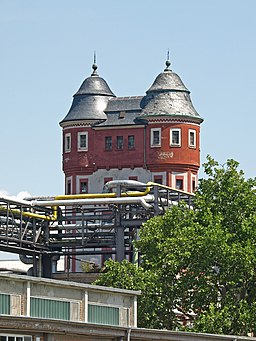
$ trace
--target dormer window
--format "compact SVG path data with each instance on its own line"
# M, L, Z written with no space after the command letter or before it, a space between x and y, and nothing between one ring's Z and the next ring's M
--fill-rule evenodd
M119 114L119 119L121 119L125 118L125 111L120 111Z

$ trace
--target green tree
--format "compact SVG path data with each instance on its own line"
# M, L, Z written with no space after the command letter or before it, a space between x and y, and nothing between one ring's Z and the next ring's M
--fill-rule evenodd
M142 325L146 327L166 328L170 329L182 328L178 317L177 310L187 318L193 321L193 330L206 332L245 335L250 332L256 333L255 313L256 309L256 198L255 192L256 179L245 179L243 172L238 170L238 163L233 160L228 160L225 165L220 165L209 156L207 162L204 166L206 178L200 180L197 192L194 199L194 210L189 209L183 202L178 206L174 206L162 216L155 217L143 225L140 232L140 238L136 245L141 255L142 267L140 271L144 272L150 294L148 296L146 287L142 288L144 305Z
M126 260L124 260L120 263L110 259L105 262L103 271L99 279L97 279L93 284L125 289L134 290L140 290L142 294L138 296L138 326L143 327L153 327L150 323L152 316L151 312L154 304L155 304L154 293L155 274L150 271L144 271L143 268L133 264Z

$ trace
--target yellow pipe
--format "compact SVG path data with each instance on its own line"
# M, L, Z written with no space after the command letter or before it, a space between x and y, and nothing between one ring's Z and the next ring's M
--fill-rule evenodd
M82 199L91 198L89 199L96 198L111 198L116 197L116 193L109 193L103 194L105 193L91 194L86 193L88 194L84 194L66 195L61 195L54 197L54 200L78 199Z
M55 195L54 200L83 199L89 198L87 199L98 198L112 198L117 197L117 193L102 193L90 194L86 193L87 194L62 195L56 196ZM191 193L180 190L164 185L152 182L148 182L145 186L146 186L146 190L144 192L136 191L129 191L121 193L121 197L132 196L130 197L138 196L142 196L146 195L150 192L150 188L155 185L159 187L175 191L179 193L187 194L189 195L193 195L195 194Z
M113 198L117 197L117 193L101 193L91 194L86 193L86 194L64 195L60 195L53 198L56 200L80 199L105 198ZM15 210L8 209L2 206L0 206L0 210L2 210L12 212L18 214L22 214L22 216L28 217L45 220L48 221L56 221L58 217L57 216L57 206L51 206L53 210L53 214L51 215L41 215L36 213L28 212L21 212L20 210L14 209ZM144 192L136 191L126 191L128 192L121 193L121 197L125 197L132 196L130 197L142 196L147 195L150 191L151 187L156 185L159 187L176 191L176 192L190 195L194 195L195 194L183 191L164 185L152 182L148 182L145 186L146 186L146 190Z
M56 221L57 219L57 208L55 205L53 208L53 215L41 215L36 213L28 212L21 211L17 209L8 209L2 206L0 206L0 210L4 211L8 211L8 212L20 215L27 217L40 219L50 221Z
M112 198L117 197L117 194L115 193L103 193L91 194L85 193L87 194L83 194L65 195L61 195L54 197L54 200L82 199L91 198L89 199L96 198ZM150 186L155 183L148 182L145 186L147 186L146 190L144 192L136 191L130 191L122 193L121 192L121 197L132 196L143 196L149 193L150 191Z

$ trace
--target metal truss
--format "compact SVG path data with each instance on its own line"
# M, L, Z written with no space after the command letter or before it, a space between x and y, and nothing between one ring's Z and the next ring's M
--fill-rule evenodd
M106 194L85 196L81 199L71 200L65 198L61 200L54 198L39 198L35 200L14 201L8 198L0 198L0 250L20 254L35 259L45 259L48 267L53 257L79 255L115 255L116 260L120 261L128 255L133 256L133 242L137 237L139 229L143 223L155 216L164 214L171 205L175 205L182 199L190 209L193 203L193 194L180 191L161 185L151 183L146 187L147 193L141 191L141 186L133 188L133 192L128 191L126 187L122 185L117 186L115 195Z

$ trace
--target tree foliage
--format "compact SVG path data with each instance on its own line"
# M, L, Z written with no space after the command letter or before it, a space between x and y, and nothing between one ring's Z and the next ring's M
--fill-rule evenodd
M155 303L154 295L155 291L154 285L156 282L155 274L150 271L145 271L143 268L133 264L126 260L124 260L120 263L116 262L110 259L105 262L103 272L100 278L95 281L94 284L125 289L134 290L140 290L142 294L138 296L138 324L141 328L146 326L151 327L150 322L152 316L151 312Z
M225 165L220 165L209 156L207 162L204 166L206 178L200 180L194 201L195 205L193 210L189 209L184 203L174 206L162 216L156 216L143 225L140 232L140 238L136 245L140 252L142 268L137 268L132 265L134 273L128 272L128 264L112 265L99 281L103 284L125 288L142 290L142 296L143 308L140 304L138 310L142 309L140 325L145 327L166 328L170 329L183 328L179 320L177 310L182 313L184 317L192 321L192 330L206 332L245 335L250 332L256 333L255 315L256 311L256 210L256 179L246 179L242 171L237 170L239 165L235 160L228 160ZM106 282L106 276L112 276L112 281ZM124 278L122 282L115 280L120 276ZM118 268L118 272L114 272L113 267Z

